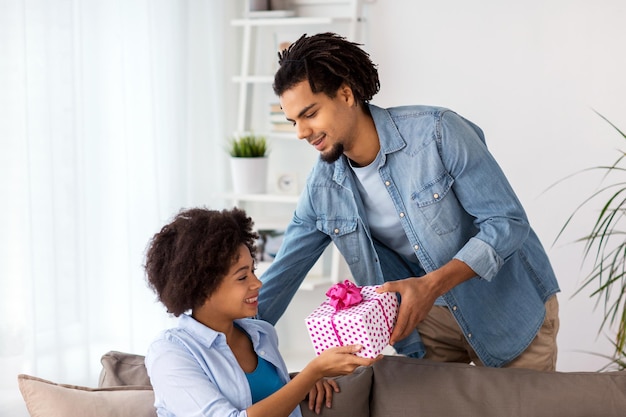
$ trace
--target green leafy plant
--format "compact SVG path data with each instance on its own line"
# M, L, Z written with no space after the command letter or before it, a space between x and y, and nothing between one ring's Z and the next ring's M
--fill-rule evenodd
M259 136L252 134L248 134L246 135L233 138L229 141L229 154L233 157L249 158L264 157L267 155L268 149L266 138L263 136Z
M586 289L591 289L590 297L596 299L596 306L602 305L604 315L599 332L608 327L616 325L616 334L612 342L614 351L610 362L620 369L624 369L626 358L626 245L626 180L623 175L626 170L626 152L618 150L619 156L612 164L592 167L579 172L598 171L603 172L603 185L589 196L573 211L556 237L555 242L559 239L574 217L582 208L592 204L600 208L590 233L575 241L584 244L583 261L592 260L592 270L587 275L574 295ZM626 140L626 135L616 126L600 113L595 112L608 123Z

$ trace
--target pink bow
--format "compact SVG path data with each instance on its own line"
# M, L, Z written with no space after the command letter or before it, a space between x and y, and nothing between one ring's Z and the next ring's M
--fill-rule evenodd
M334 307L336 311L358 304L362 301L361 288L348 280L346 280L342 283L338 283L330 287L326 294L330 298L329 303Z

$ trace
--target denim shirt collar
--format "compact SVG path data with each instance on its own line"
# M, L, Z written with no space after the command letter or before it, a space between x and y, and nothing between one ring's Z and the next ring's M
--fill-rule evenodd
M402 149L407 145L405 140L401 135L388 110L371 104L369 104L369 110L375 124L380 143L381 151L384 155L392 153Z
M406 142L401 135L388 110L379 107L368 103L368 107L375 124L380 144L380 150L382 157L380 161L381 166L385 164L386 160L386 155L400 150L406 147ZM333 179L336 183L341 185L345 181L349 164L346 156L342 155L334 164L334 168Z

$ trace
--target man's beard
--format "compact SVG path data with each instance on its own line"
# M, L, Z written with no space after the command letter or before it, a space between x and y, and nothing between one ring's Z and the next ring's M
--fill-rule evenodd
M321 153L320 155L320 159L325 162L329 163L333 163L339 159L343 154L344 150L344 147L342 143L335 143L329 151L325 153Z

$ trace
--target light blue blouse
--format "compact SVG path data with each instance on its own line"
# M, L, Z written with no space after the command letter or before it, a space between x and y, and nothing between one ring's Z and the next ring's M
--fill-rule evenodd
M181 315L178 327L166 330L157 336L147 351L145 362L155 394L155 406L160 417L218 416L240 417L247 416L246 409L252 405L252 396L246 376L228 345L224 334L213 330L198 322L189 315ZM252 319L242 319L235 322L248 333L258 356L275 366L279 376L285 384L290 378L285 364L278 350L278 340L276 332L272 325L264 321ZM301 417L300 407L296 407L289 417Z

